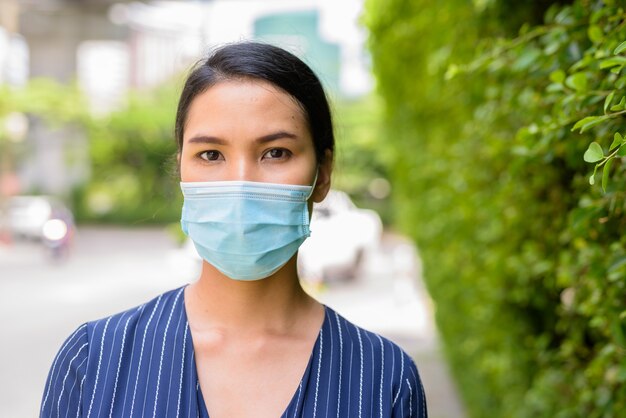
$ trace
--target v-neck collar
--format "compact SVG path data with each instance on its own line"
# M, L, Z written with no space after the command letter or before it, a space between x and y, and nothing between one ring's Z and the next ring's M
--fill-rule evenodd
M306 391L312 367L317 356L319 356L321 335L328 326L329 316L329 309L326 305L322 305L324 309L324 318L311 352L307 365L299 384L298 388L295 392L290 401L281 415L281 417L294 408L299 409L300 405L304 400L304 395ZM193 341L187 315L186 308L183 296L183 315L186 326L187 339L190 341L187 355L192 356L191 379L196 384L198 414L199 418L210 418L202 393L199 382Z

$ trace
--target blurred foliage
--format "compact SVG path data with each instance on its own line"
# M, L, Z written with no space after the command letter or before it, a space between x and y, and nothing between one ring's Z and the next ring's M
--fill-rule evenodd
M390 190L378 190L389 184L389 169L394 157L394 151L390 148L386 149L380 147L381 137L385 133L382 123L382 107L380 99L375 94L355 99L341 99L336 102L333 110L336 139L335 165L333 176L333 188L345 191L351 196L357 206L377 210L385 224L391 224L393 214L389 196ZM383 184L377 189L376 184Z
M0 85L0 118L10 113L17 112L29 114L43 118L50 124L73 122L85 123L89 117L86 111L86 103L76 85L62 85L45 78L32 79L23 87L17 87L6 85Z
M76 216L81 220L134 224L175 222L179 219L182 198L178 185L178 176L175 158L176 148L173 132L177 95L176 90L168 85L149 92L134 93L130 95L124 107L105 116L92 119L88 131L92 172L88 182L74 192Z
M370 31L370 44L379 91L385 102L385 139L378 147L395 149L390 175L393 181L397 225L415 238L422 252L427 284L437 306L436 317L447 354L472 417L618 417L626 408L626 225L625 103L626 15L621 2L581 0L573 2L442 1L368 0L364 20ZM604 175L593 186L588 183L596 167ZM542 24L530 17L544 15ZM524 25L518 17L530 16Z
M22 138L10 140L11 135L7 126L7 120L18 113L22 118L33 117L42 119L53 128L66 124L82 125L89 119L83 99L76 85L64 86L47 79L40 78L32 80L23 87L18 87L0 84L0 152L7 153L11 158L29 151L25 149L26 145Z

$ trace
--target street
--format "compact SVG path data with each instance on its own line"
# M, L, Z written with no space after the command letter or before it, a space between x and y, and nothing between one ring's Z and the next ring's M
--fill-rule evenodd
M64 340L76 328L84 322L112 314L147 301L162 292L193 281L196 273L195 265L161 228L122 229L116 228L80 228L70 258L61 262L52 261L36 243L15 243L10 246L0 246L0 306L2 342L0 346L0 418L37 417L45 380L54 356ZM358 280L319 287L306 287L313 295L355 323L389 338L401 345L416 361L426 391L430 418L463 418L463 410L439 350L432 315L432 304L419 279L420 269L413 247L407 242L394 237L384 240L381 251L367 256Z

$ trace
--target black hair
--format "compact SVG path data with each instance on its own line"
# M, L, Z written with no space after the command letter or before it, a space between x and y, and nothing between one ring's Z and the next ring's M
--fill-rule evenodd
M193 100L200 94L220 81L244 79L255 79L268 82L292 96L303 109L312 137L318 163L324 162L327 150L334 151L334 135L330 107L321 82L309 66L293 54L273 45L256 42L245 41L226 45L217 49L207 58L200 61L192 70L186 80L179 100L175 125L175 136L180 154L183 144L183 137L188 110Z

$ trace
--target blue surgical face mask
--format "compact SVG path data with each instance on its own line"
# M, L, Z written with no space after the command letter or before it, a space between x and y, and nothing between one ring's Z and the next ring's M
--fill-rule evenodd
M228 277L238 280L257 280L270 276L284 266L310 234L309 225L309 214L307 202L313 191L313 186L290 185L242 181L221 181L217 182L180 182L184 198L181 221L182 231L191 238L200 256Z

